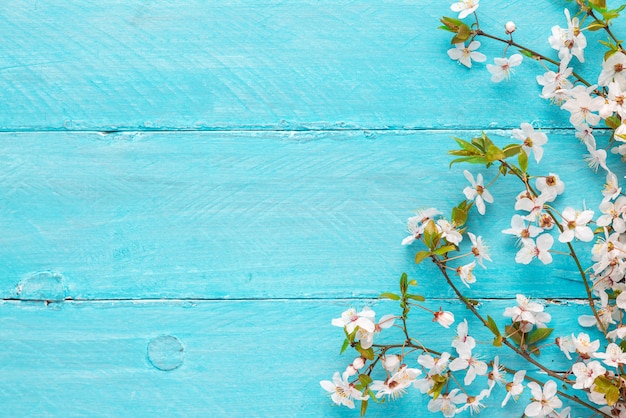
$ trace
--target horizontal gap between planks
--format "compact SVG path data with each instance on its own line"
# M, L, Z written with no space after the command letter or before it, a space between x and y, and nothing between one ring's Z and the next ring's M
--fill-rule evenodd
M298 133L327 132L331 133L338 132L387 132L410 133L416 132L435 133L476 132L501 132L519 128L519 126L512 126L510 127L490 128L468 127L448 128L444 129L424 128L404 128L398 127L376 128L358 127L360 128L292 128L288 129L236 128L217 128L195 129L188 128L174 129L130 129L100 130L96 129L82 130L50 129L16 129L6 130L0 129L0 133L12 134L51 133L76 134L99 134L104 136L113 134L134 133L252 133ZM540 128L543 132L558 133L567 133L576 132L575 128ZM593 132L605 133L612 132L611 128L596 128Z
M301 297L287 298L284 297L280 298L101 298L87 299L83 298L59 300L4 298L0 300L2 303L30 303L34 304L41 303L48 304L81 303L170 303L174 302L189 303L222 302L284 302L288 301L297 302L317 301L322 302L363 301L373 302L387 300L378 298L366 297L336 297L332 298L310 297ZM562 303L588 303L588 299L568 297L555 297L551 298L535 298L541 300L556 304ZM479 302L515 300L517 298L513 297L489 298L474 298ZM428 298L426 302L433 302L442 301L453 302L458 300L455 298L447 298L439 297L437 298Z

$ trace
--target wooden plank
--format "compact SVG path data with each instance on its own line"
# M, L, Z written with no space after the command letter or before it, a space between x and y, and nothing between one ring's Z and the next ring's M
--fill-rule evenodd
M374 297L384 290L393 290L403 270L426 285L422 291L431 296L452 296L429 266L414 266L413 256L419 247L402 247L400 243L406 234L406 220L416 209L433 206L447 212L463 198L463 167L448 169L450 159L443 151L453 146L452 135L468 138L477 132L292 132L134 133L122 134L70 133L0 134L0 214L0 295L4 298L40 299L213 298L265 298ZM578 281L575 267L559 256L552 267L555 286L543 287L546 271L541 265L511 267L516 250L513 239L499 232L509 227L513 198L521 189L510 179L491 188L497 202L489 206L485 217L470 223L470 230L479 231L489 243L494 261L487 270L477 271L481 296L497 296L532 290L546 297L581 297L582 287L569 285ZM571 132L550 132L543 165L531 172L557 172L566 183L566 193L556 205L582 208L581 196L586 196L586 206L595 209L605 177L592 175L581 158L585 147L578 145ZM510 141L508 132L489 133L501 145ZM502 278L507 277L507 289L502 288ZM485 174L488 182L494 174Z
M228 129L321 129L490 128L516 127L521 120L533 120L544 127L567 127L567 117L538 97L540 90L534 80L544 69L530 61L520 68L511 83L492 84L483 63L471 71L459 67L446 56L450 35L436 29L442 15L455 15L449 8L450 2L412 1L407 0L355 2L347 0L254 1L256 2L187 0L159 2L105 0L97 2L74 0L59 4L18 0L5 0L0 8L0 71L0 92L0 130ZM547 39L554 23L565 24L562 3L537 0L504 3L494 0L482 0L480 10L483 29L502 35L504 22L514 17L519 28L515 39L550 54ZM482 50L491 57L501 57L503 48L486 46ZM497 103L499 117L495 118L489 103ZM596 67L587 70L597 76Z
M350 306L360 308L373 301L341 300L310 301L278 300L274 301L206 302L199 301L141 302L66 302L49 304L22 302L3 302L0 306L0 361L3 377L0 383L0 398L4 414L12 416L137 416L156 415L179 416L358 416L357 411L334 407L318 383L347 366L353 354L338 355L343 336L341 330L330 325L330 321ZM370 417L398 416L425 410L427 399L412 388L401 401L372 406ZM576 315L585 311L583 304L550 304L546 307L558 329L570 329ZM448 350L455 331L433 326L420 325L415 335L441 350ZM508 301L486 301L481 310L492 312L500 325L506 320L498 313L515 302ZM486 355L495 351L489 343L491 337L483 333L472 332L480 343L476 350ZM554 347L546 347L541 357L554 358L553 367L565 367L564 356ZM499 386L488 404L490 413L500 414L499 404L506 393ZM459 315L467 311L457 304L435 300L428 307L450 309ZM397 306L388 301L372 305L378 314L397 313ZM519 366L504 348L498 351L502 364L512 367ZM519 415L526 403L522 400L506 411ZM414 316L428 323L430 314L417 310ZM470 320L470 331L474 330L475 321Z

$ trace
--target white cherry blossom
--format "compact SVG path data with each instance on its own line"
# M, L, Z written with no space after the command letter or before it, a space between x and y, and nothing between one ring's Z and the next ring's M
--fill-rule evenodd
M552 28L552 34L548 40L551 47L558 51L559 60L568 59L574 55L581 63L584 62L584 49L587 45L586 39L579 26L579 21L578 17L570 18L570 11L565 8L564 12L567 19L568 25L567 29L561 27L557 25Z
M468 68L472 68L472 61L478 62L482 62L486 61L486 56L481 53L476 51L481 45L479 41L471 41L466 47L464 43L456 43L454 48L448 50L447 53L450 58L457 61Z
M596 377L604 374L607 370L597 361L591 361L586 364L582 362L575 363L572 367L572 371L576 377L576 382L573 386L573 388L578 389L585 389L590 388L593 384Z
M550 172L548 176L541 176L536 179L536 187L541 193L541 194L546 196L546 201L550 202L555 200L557 196L562 194L564 191L565 185L560 179L558 175Z
M464 285L470 287L469 285L476 282L476 278L474 274L474 269L476 265L475 261L461 266L456 269L456 271Z
M579 213L577 213L572 207L568 207L562 211L562 220L561 224L563 227L563 231L558 238L560 242L567 243L565 242L570 242L575 238L585 242L593 241L594 234L591 228L587 226L593 217L593 211L589 210L585 210Z
M623 352L619 345L611 343L607 345L605 352L598 352L594 353L593 357L602 359L604 363L608 366L613 367L618 367L622 365L626 364L626 353Z
M523 240L523 246L516 255L515 262L523 264L528 264L536 257L544 264L550 264L552 261L552 256L549 252L553 244L554 240L552 236L548 234L542 234L536 239L536 243L531 239Z
M331 398L336 405L344 405L351 409L355 408L354 400L365 400L369 399L369 396L365 396L344 378L340 377L339 372L335 372L332 382L327 380L321 381L320 384L324 390L328 391L331 395Z
M516 213L511 219L511 228L506 229L501 232L507 234L514 235L520 239L522 243L527 240L535 237L544 230L530 223L527 225L524 217Z
M503 408L507 404L510 398L513 398L516 402L519 397L523 391L524 387L523 382L526 374L526 370L518 370L514 375L513 380L505 385L507 393L501 405Z
M484 187L483 178L482 174L478 173L475 181L472 174L468 170L464 170L464 175L469 182L471 183L471 187L466 187L463 192L467 199L475 201L476 206L480 214L483 215L485 214L485 202L493 203L494 199L488 190Z
M451 5L451 10L455 12L459 12L458 19L462 19L466 17L470 14L474 12L479 6L479 0L461 0L456 2Z
M452 417L457 413L458 409L457 405L461 404L466 403L467 399L467 395L460 393L459 389L454 388L448 393L441 394L437 399L431 399L428 404L428 410L431 412L441 412L444 417L448 418Z
M614 53L602 63L602 70L598 79L598 84L602 86L608 86L613 81L617 82L622 89L626 89L626 54L619 51Z
M562 401L556 396L557 390L557 385L553 380L549 380L544 385L542 390L541 386L535 382L529 382L528 387L531 391L533 401L524 409L524 414L530 417L545 417L552 413L556 409L562 407Z
M487 64L487 70L492 74L491 81L496 83L500 82L504 80L509 80L511 72L513 67L519 66L523 60L523 56L519 54L514 54L509 58L494 58L494 64Z
M476 237L472 232L468 232L468 237L469 235L472 245L471 253L476 257L479 264L484 268L485 268L483 261L484 260L492 261L490 257L489 258L488 248L484 242L481 236Z
M513 129L512 134L513 138L522 141L522 148L527 155L533 154L537 163L539 163L543 155L543 150L542 146L547 143L548 139L545 133L536 131L529 123L522 123L520 126L521 129Z

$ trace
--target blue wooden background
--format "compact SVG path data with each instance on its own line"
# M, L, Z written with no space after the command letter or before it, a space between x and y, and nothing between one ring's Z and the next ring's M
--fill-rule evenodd
M470 71L448 59L449 35L436 29L441 15L452 15L449 1L401 0L355 2L346 0L240 1L174 0L31 1L7 0L0 5L0 366L0 403L5 416L358 416L358 411L334 407L318 383L350 363L352 355L338 356L343 334L329 322L348 307L370 305L380 314L397 312L395 304L375 300L380 291L394 291L402 271L417 279L430 307L465 313L431 268L412 264L414 249L401 246L406 220L417 207L435 206L446 212L462 198L462 170L448 170L451 136L470 137L485 129L501 145L509 142L511 129L529 121L549 134L544 162L538 169L560 173L568 191L560 202L581 207L580 195L605 180L589 175L565 113L541 100L534 78L544 70L536 63L525 61L508 83L492 84L482 63ZM496 201L481 220L495 260L470 291L496 319L517 293L560 302L547 305L557 327L567 331L584 308L584 290L567 260L557 258L550 274L536 264L526 267L511 266L513 241L499 232L509 226L515 188L503 182L491 189ZM504 21L516 20L518 40L549 54L547 39L554 24L564 25L563 2L546 0L507 1L483 0L480 7L482 28L501 34ZM372 406L370 416L424 415L427 399L415 391L398 402ZM445 350L453 333L434 328L413 320L414 332ZM501 47L486 44L480 49L491 57L501 55ZM591 208L600 199L597 192L585 200ZM501 391L489 405L498 405L505 394ZM597 75L599 68L591 67L582 71ZM551 348L545 355L562 358ZM516 365L504 350L500 355Z

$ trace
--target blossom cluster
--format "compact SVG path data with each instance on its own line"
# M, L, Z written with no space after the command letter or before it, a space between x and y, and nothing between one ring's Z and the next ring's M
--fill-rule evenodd
M364 415L370 401L396 400L414 390L427 397L427 409L446 417L482 411L491 397L504 408L512 400L522 402L525 417L569 417L573 406L587 409L589 416L626 417L626 323L626 199L616 172L609 167L607 150L626 159L626 51L610 28L626 5L610 10L603 0L576 0L577 12L565 8L562 24L554 25L546 38L556 57L547 57L517 43L512 36L518 29L514 21L504 23L504 37L484 32L477 21L480 0L454 1L450 8L458 17L443 17L441 28L454 34L447 55L468 69L488 60L481 51L480 37L503 43L504 53L485 66L493 83L510 79L526 57L539 62L547 70L536 77L542 98L568 112L573 134L586 149L585 160L595 174L601 169L606 179L597 216L580 198L580 205L559 207L559 197L566 192L565 183L556 172L539 175L529 173L529 160L541 164L549 135L528 121L509 131L513 142L501 147L485 134L468 140L454 138L459 148L451 151L452 165L462 163L483 166L478 171L463 170L467 185L458 193L464 197L447 215L433 207L418 210L407 222L408 233L400 244L418 247L414 262L430 261L467 310L459 322L452 311L428 308L425 297L411 292L417 283L402 274L399 293L385 292L379 297L398 302L400 313L382 315L378 321L372 308L348 309L330 323L344 331L343 354L349 347L358 353L344 370L319 383L335 404L353 408L358 400ZM555 256L569 259L575 266L591 314L579 316L578 325L589 330L558 330L560 336L553 339L552 317L541 302L521 294L515 295L515 304L504 309L497 320L479 310L476 302L463 294L464 288L479 288L481 273L495 255L477 230L483 222L469 222L474 210L484 216L498 197L493 183L512 177L518 186L511 204L510 227L502 230L516 249L515 262L524 265L536 263L547 269ZM406 324L411 312L427 312L428 321L446 330L457 326L450 345L444 349L425 345L410 334ZM577 74L577 67L584 64L589 31L605 31L609 41L600 42L607 48L593 84ZM498 350L503 346L540 373L505 367L493 350L485 349L487 341ZM537 359L548 345L558 349L569 363L567 370L554 370ZM469 327L482 326L492 334L494 340L478 342ZM607 144L598 144L596 137L598 127L612 134ZM508 48L519 50L511 55Z

